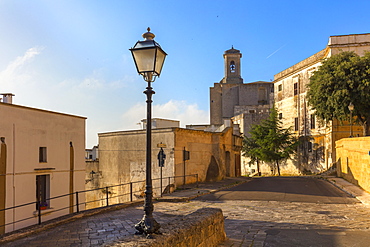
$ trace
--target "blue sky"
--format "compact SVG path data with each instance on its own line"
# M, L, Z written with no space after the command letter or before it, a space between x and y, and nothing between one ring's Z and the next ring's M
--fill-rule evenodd
M53 0L0 0L0 93L15 93L12 103L87 117L86 144L89 149L98 143L97 133L119 130L138 129L140 120L145 118L145 82L136 72L129 50L147 29L148 25L156 36L156 40L168 54L161 76L153 85L156 92L153 98L153 117L181 120L181 125L209 123L209 87L223 78L223 52L232 46L242 51L242 77L246 83L260 80L269 81L279 72L325 48L329 36L370 32L369 0L314 0L308 1L286 0L238 0L230 1L222 0L184 1L171 0L143 1Z

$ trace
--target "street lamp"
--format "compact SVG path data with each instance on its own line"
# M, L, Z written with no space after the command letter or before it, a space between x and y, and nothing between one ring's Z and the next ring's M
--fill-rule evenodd
M353 137L352 122L352 117L353 119L352 113L353 115L354 106L352 102L350 102L350 105L349 103L348 108L350 112L350 137Z
M151 113L152 95L156 93L152 90L151 83L154 82L157 77L159 77L167 54L163 51L159 44L153 40L155 36L154 34L150 32L150 28L148 28L146 33L141 36L146 40L137 42L134 47L130 49L138 72L148 84L144 92L147 96L147 110L146 143L146 186L144 202L144 215L141 221L134 226L137 231L136 234L146 234L147 238L151 238L151 234L158 232L160 224L156 222L152 214L154 208L152 199L153 197L151 167L151 127L152 129L151 120Z

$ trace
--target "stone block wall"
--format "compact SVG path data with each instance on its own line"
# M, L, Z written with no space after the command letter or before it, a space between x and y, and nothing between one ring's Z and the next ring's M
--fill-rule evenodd
M224 229L224 218L221 209L215 208L201 208L193 213L170 220L164 224L162 223L160 231L161 231L162 235L154 235L154 239L146 239L145 236L141 236L140 239L136 238L129 240L118 241L110 246L124 246L147 247L215 247L227 239Z
M370 137L359 137L357 138L346 138L336 141L337 172L338 176L343 178L352 183L359 186L370 193Z

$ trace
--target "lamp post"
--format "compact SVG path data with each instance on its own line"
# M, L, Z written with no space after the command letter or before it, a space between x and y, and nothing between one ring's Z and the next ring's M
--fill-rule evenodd
M352 120L353 116L352 116L354 108L354 106L352 102L350 102L350 105L349 103L348 108L350 112L350 136L352 139L353 135L352 124Z
M151 154L151 115L152 95L156 93L152 90L151 83L154 82L157 77L159 77L167 54L163 51L159 44L153 40L155 36L154 34L150 32L150 28L148 28L146 33L141 36L146 40L137 42L134 47L130 49L138 72L148 84L146 91L142 92L147 95L147 105L146 140L146 186L144 202L144 215L141 221L134 226L137 231L136 234L146 234L147 238L151 238L151 234L158 232L160 225L154 218L152 213L154 208L152 198L153 200L151 161L152 163Z

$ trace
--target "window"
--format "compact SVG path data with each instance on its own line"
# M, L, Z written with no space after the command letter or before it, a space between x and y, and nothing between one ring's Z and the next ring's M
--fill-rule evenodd
M267 104L267 97L266 88L262 87L259 87L258 90L258 103L261 104Z
M282 91L282 84L281 84L279 85L278 86L278 91Z
M315 115L311 114L310 119L310 127L311 129L315 129Z
M308 152L312 152L312 148L313 146L312 142L308 142Z
M298 95L298 83L294 83L294 95Z
M236 62L232 61L230 63L230 72L233 73L235 72L235 63Z
M298 131L298 125L299 127L298 122L299 124L298 118L295 118L294 121L294 130L297 131Z
M45 147L40 147L39 150L39 162L47 162L47 148Z
M278 118L281 119L283 118L282 113L279 113Z
M40 205L40 210L44 210L45 209L50 208L50 199L49 201L50 195L50 175L37 175L36 178L36 196L37 202L38 200L40 204L38 204L36 202L36 210L38 210Z

